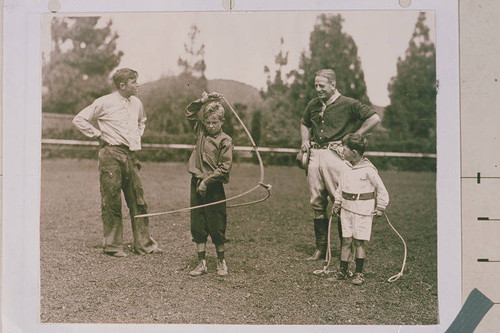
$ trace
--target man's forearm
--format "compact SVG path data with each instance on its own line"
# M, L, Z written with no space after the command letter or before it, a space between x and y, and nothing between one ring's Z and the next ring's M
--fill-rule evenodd
M376 114L375 114L370 117L371 118L366 119L364 123L362 125L355 133L363 135L364 134L369 131L377 125L380 121L380 117Z
M305 143L310 141L310 128L306 127L305 125L301 124L300 130L301 134L302 143Z

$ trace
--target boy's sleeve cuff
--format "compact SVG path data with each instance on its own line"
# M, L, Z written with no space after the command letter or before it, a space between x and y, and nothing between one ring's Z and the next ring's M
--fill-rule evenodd
M377 210L381 211L385 211L386 207L377 206L376 209Z

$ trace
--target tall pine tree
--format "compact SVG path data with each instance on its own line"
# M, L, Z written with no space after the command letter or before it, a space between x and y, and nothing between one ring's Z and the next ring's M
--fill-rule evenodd
M423 139L435 147L436 115L436 58L435 45L430 41L429 29L425 24L426 14L420 13L407 49L404 59L399 58L397 65L397 76L393 77L388 85L389 95L391 103L386 109L383 121L383 125L389 130L390 136L394 139Z
M260 119L262 131L261 144L283 147L296 146L300 143L300 134L298 124L298 118L293 116L293 112L294 108L293 103L289 98L289 86L282 78L283 67L287 65L288 61L288 52L283 51L284 43L283 37L281 39L280 46L280 50L275 56L275 65L276 69L273 76L269 67L265 66L264 71L267 75L267 90L260 93L264 100L263 109L266 110Z
M319 69L329 68L334 69L337 75L337 88L343 95L357 99L366 104L370 104L366 91L366 86L360 60L357 54L357 47L352 37L342 31L343 18L339 15L330 15L322 14L317 17L317 21L310 36L309 52L302 52L299 68L290 72L287 76L287 80L282 80L282 67L287 64L287 53L281 50L275 57L275 62L278 67L272 80L269 68L264 69L268 76L267 91L262 93L264 100L264 109L268 111L263 114L264 140L266 144L279 146L296 147L300 145L300 120L307 104L311 99L318 96L313 86L315 74ZM291 84L286 83L293 80Z
M200 97L202 92L207 90L207 81L204 73L206 68L204 57L204 44L200 44L199 39L200 29L194 25L190 27L187 35L188 39L184 46L185 53L178 58L178 65L182 72L177 76L166 76L162 78L154 83L146 83L143 87L140 97L144 104L149 119L148 124L149 131L171 141L191 134L192 130L187 120L186 120L184 111L186 106L192 101Z
M109 80L109 75L114 68L118 66L123 52L116 50L116 41L119 35L111 31L112 21L102 28L97 27L100 17L68 17L66 18L54 18L51 25L52 45L49 61L43 65L43 99L42 103L44 112L64 113L75 114L95 99L112 91L113 88Z
M298 101L296 112L302 113L305 106L311 99L317 96L313 85L315 74L318 70L328 68L332 69L336 72L337 80L337 89L344 95L358 100L366 104L370 104L366 91L366 85L360 59L358 56L358 50L353 38L342 30L343 19L341 15L333 15L321 14L318 18L310 37L309 54L303 53L299 65L299 70L291 73L295 79L291 87L291 98Z
M184 48L186 53L184 58L178 57L178 65L183 68L183 73L196 77L205 79L205 75L206 65L204 60L205 48L205 44L198 45L197 37L200 32L199 28L195 25L192 25L188 34L189 40L189 44L184 44Z

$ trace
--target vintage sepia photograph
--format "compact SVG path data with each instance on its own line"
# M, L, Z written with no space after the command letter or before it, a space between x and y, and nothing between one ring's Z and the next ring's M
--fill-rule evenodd
M41 16L41 93L42 100L40 242L40 323L206 324L235 325L438 325L437 201L436 196L436 98L439 85L436 76L436 19L434 10L338 11L165 12L45 14Z

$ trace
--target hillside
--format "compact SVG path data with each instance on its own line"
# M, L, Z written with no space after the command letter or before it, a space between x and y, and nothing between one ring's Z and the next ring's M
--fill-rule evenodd
M210 92L214 91L223 93L227 100L232 104L238 103L247 105L248 106L255 106L259 105L262 101L262 97L261 97L258 89L254 87L247 84L232 80L218 79L208 80L208 88Z
M204 88L193 81L186 85L182 78L178 76L171 77L164 77L158 80L142 84L139 91L139 96L143 102L149 119L149 130L159 130L163 127L168 128L168 133L174 136L191 131L185 128L187 124L184 120L184 109L193 99L197 98ZM208 92L216 91L222 93L232 106L236 108L248 126L252 117L253 112L262 108L263 100L258 89L247 84L233 80L219 79L207 80ZM48 137L59 131L66 131L73 128L71 121L74 115L64 115L44 113L42 122L43 136ZM385 107L373 105L374 109L382 119L384 115ZM379 124L376 128L381 131L387 131Z

